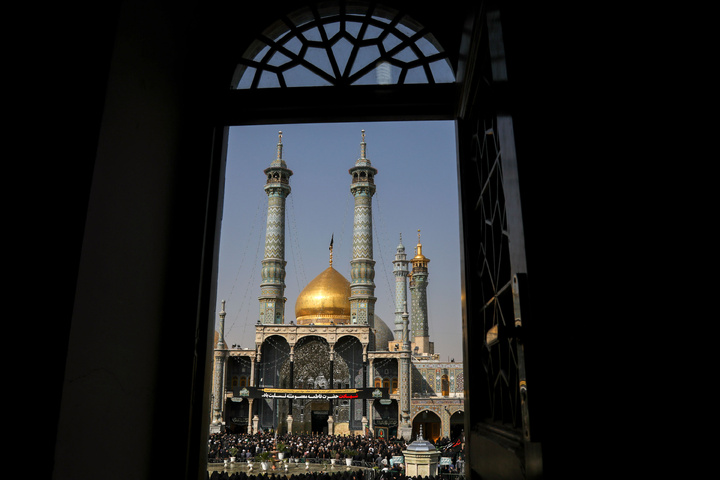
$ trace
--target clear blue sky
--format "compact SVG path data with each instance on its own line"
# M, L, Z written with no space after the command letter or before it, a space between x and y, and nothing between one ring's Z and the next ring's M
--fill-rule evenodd
M430 259L428 292L429 332L441 360L462 360L462 332L460 292L459 216L454 123L450 122L369 122L363 123L310 124L231 127L229 140L224 207L220 245L217 312L226 300L225 338L228 345L254 346L254 326L257 322L260 290L260 263L263 259L267 205L264 171L275 157L279 131L283 132L283 157L293 174L290 180L292 191L286 202L286 323L294 319L295 300L305 285L329 266L329 240L334 236L333 267L349 280L352 241L353 203L348 170L360 156L361 130L366 131L367 157L378 171L373 206L376 314L392 329L394 321L394 280L392 263L401 233L408 258L413 258L419 228L424 255Z

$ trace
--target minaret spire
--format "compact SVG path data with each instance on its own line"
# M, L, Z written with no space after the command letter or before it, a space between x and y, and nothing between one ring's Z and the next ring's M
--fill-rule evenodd
M280 162L282 161L282 131L279 131L278 135L277 154L276 160Z
M265 191L268 196L268 204L264 258L262 262L261 278L260 315L259 322L263 324L284 323L284 314L285 300L284 293L285 267L287 263L285 259L285 201L291 191L289 179L293 172L287 168L286 163L283 157L282 130L278 133L277 154L276 158L264 172L266 177Z
M361 132L362 136L361 147L361 159L366 159L367 153L367 145L365 141L365 132L364 128Z

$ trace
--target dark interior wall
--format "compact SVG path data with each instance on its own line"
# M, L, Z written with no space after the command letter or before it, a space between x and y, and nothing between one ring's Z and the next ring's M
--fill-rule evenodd
M44 250L53 290L54 314L47 333L54 358L51 392L42 400L54 410L45 420L55 448L47 454L53 478L83 478L101 470L103 478L192 478L200 475L207 392L204 373L212 318L208 318L214 280L212 256L221 165L212 156L223 147L221 131L214 131L208 119L206 94L216 77L195 54L205 49L198 18L192 11L197 5L160 2L110 2L88 16L66 11L44 30L55 74L45 107L57 120L34 153L53 174L38 190L50 210L52 239ZM109 470L107 458L119 460Z

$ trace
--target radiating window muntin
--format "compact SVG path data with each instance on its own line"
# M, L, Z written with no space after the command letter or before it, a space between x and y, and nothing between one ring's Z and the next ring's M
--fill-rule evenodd
M453 83L454 76L446 53L428 30L401 12L377 5L370 5L364 2L340 2L319 7L315 5L303 8L283 18L264 31L244 54L236 70L233 87L239 89L391 84Z

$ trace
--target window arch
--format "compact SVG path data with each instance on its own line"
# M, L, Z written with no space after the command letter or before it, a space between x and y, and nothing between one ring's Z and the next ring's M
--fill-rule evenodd
M428 29L402 12L377 4L361 2L338 2L322 6L310 5L283 17L264 31L242 55L233 77L232 88L245 89L352 85L453 83L455 79L447 54Z

